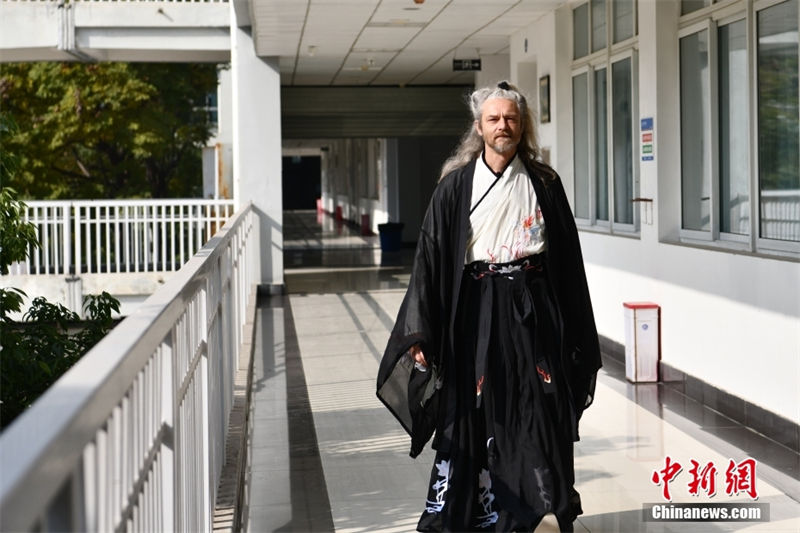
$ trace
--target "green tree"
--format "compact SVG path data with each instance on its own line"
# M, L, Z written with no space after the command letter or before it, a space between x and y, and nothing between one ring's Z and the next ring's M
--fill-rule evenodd
M120 311L120 303L107 293L85 296L83 310L88 319L81 322L78 315L61 305L49 303L43 298L35 298L30 308L24 313L22 322L13 321L11 314L21 312L25 294L16 288L0 288L0 427L5 427L34 401L112 328L115 323L111 313ZM25 204L15 199L13 190L3 187L0 191L0 273L7 274L11 263L25 259L32 248L38 246L35 227L23 219ZM4 155L0 160L4 178L14 176L6 171L13 168Z
M18 127L15 131L0 131L1 150L10 152L18 161L18 171L2 185L14 187L22 197L60 199L78 198L167 197L199 196L201 192L201 149L212 133L204 107L207 94L216 90L218 66L211 64L101 63L18 63L3 65L0 74L0 107Z

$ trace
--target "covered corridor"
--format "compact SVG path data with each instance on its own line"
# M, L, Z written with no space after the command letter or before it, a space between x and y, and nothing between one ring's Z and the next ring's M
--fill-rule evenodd
M269 297L258 304L255 348L247 497L243 526L248 531L412 532L423 508L433 455L429 448L416 461L408 457L409 438L375 396L377 366L408 282L410 250L382 255L376 237L362 237L345 226L337 226L331 217L310 212L285 212L287 295ZM800 456L685 396L674 383L632 385L624 379L624 363L607 356L598 380L596 401L582 420L582 439L576 447L577 488L582 495L584 512L576 524L576 531L743 531L797 531L800 526ZM754 503L748 495L729 496L725 491L725 470L729 460L756 459L757 503L769 504L768 522L644 523L642 504L663 502L662 488L651 481L652 472L663 468L666 455L685 466L670 486L673 502ZM714 464L718 472L716 496L691 496L689 488L691 460ZM558 531L553 518L548 516L537 531ZM293 257L304 258L293 267Z

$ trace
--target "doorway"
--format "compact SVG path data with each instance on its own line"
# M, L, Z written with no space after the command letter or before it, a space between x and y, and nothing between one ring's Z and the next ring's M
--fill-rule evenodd
M290 156L282 158L282 182L283 210L301 210L316 209L316 201L321 195L321 156Z

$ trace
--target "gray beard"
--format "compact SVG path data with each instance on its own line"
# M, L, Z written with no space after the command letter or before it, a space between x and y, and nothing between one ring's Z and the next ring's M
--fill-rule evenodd
M517 143L513 143L512 141L508 141L501 144L490 144L489 147L494 151L499 154L506 154L511 151L515 150L517 146Z

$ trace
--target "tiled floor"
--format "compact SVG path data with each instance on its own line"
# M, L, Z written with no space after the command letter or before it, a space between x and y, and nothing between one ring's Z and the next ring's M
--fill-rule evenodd
M433 457L429 449L414 461L408 457L409 438L375 396L374 386L378 363L407 283L409 251L381 254L376 237L363 237L323 216L319 221L313 213L286 213L286 282L289 295L268 299L260 306L254 372L247 523L248 531L287 531L396 532L413 531L422 508ZM796 478L800 461L799 451L785 449L658 385L631 385L624 380L624 368L610 360L599 375L595 403L581 420L581 440L576 447L577 490L582 494L584 512L576 524L576 531L800 531L800 481ZM714 503L751 502L748 496L731 497L725 494L725 470L729 460L757 459L757 503L769 504L769 522L645 522L642 518L642 504L663 502L660 488L650 480L654 470L663 469L666 455L685 466L670 485L674 502ZM687 492L692 459L717 467L717 495L692 496ZM536 531L558 531L549 516Z

